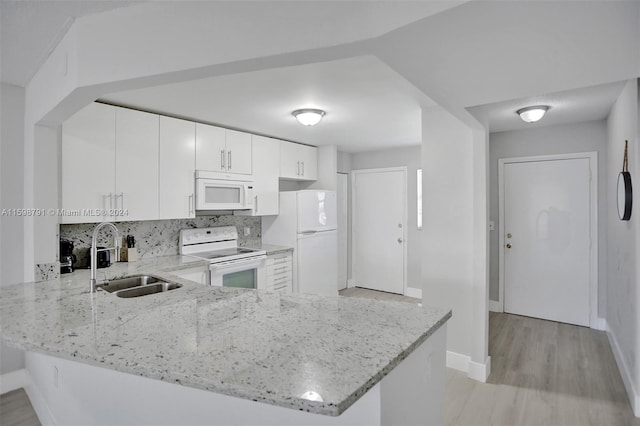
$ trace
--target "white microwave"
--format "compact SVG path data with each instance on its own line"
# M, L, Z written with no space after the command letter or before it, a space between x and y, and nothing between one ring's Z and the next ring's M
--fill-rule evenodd
M196 182L195 205L196 210L204 211L225 210L243 210L252 209L254 200L253 187L253 183L250 181L219 179L212 178L207 176L214 174L209 172L196 171L195 182Z

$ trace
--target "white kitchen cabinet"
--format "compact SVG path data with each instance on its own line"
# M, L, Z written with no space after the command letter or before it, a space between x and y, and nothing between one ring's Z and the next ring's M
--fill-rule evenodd
M159 206L158 201L158 166L159 144L159 115L129 109L116 107L116 116L115 197L114 207L126 211L127 215L114 218L114 220L131 221L158 219Z
M293 288L293 278L292 255L291 251L287 251L267 256L266 265L266 289L271 290L290 293Z
M226 171L225 165L226 133L226 129L200 123L196 123L196 170L219 171Z
M254 188L254 205L252 210L235 211L234 214L241 215L258 216L275 215L279 214L279 178L280 156L280 140L254 135L252 137L252 148Z
M226 130L226 153L227 157L226 168L227 172L251 175L252 173L252 135L248 133L231 130Z
M195 157L196 143L196 124L190 121L160 116L160 126L159 173L158 177L159 189L159 219L172 219L191 218L195 217L194 194L194 171L196 167Z
M91 215L87 213L108 209L113 203L115 180L115 150L116 144L115 107L98 103L92 103L68 119L62 126L61 175L62 192L61 203L62 209L77 212L77 214L65 215L60 216L60 223L75 223L96 222L112 219L108 217Z
M313 180L317 180L317 148L290 142L280 141L280 154L281 158L280 167L280 176L282 179L306 181Z
M221 128L204 124L196 123L196 169L209 171L252 175L252 145L251 134Z

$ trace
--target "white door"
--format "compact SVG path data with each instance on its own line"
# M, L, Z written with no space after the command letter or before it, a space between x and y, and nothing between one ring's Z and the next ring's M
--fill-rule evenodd
M360 170L353 172L352 199L353 278L356 286L393 293L404 294L405 264L406 187L406 169L392 169Z
M337 177L338 179L337 193L338 245L337 253L338 257L338 291L347 287L348 269L348 175L343 173L338 173Z
M585 326L589 326L590 310L590 251L591 213L590 162L588 158L507 163L503 166L504 209L504 280L505 312Z

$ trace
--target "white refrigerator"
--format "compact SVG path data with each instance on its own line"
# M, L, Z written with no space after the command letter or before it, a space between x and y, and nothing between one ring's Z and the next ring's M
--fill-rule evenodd
M293 291L311 294L337 296L338 265L337 258L337 210L336 195L335 191L311 190L280 192L280 214L276 216L266 216L262 218L262 241L266 244L271 244L289 246L294 248L293 259Z

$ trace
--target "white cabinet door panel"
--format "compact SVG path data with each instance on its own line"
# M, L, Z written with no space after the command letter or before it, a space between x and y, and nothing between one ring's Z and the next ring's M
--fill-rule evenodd
M126 221L158 219L158 166L159 144L159 115L122 108L116 108L116 183L115 187L117 208L125 210L129 213L125 216L115 218L115 220Z
M219 171L225 171L225 167L227 161L225 149L226 141L226 129L204 124L196 123L196 170Z
M67 120L62 126L62 156L61 160L62 208L80 211L84 209L93 209L105 210L113 200L113 195L115 183L115 107L98 103L92 103ZM61 216L61 223L79 223L98 222L109 219L109 217L80 214L72 216Z
M226 130L226 163L227 171L231 173L248 174L252 174L252 136L248 133L231 130Z
M195 217L194 202L194 191L195 185L194 181L195 161L195 122L161 116L160 121L159 184L159 219L170 219L191 218Z

